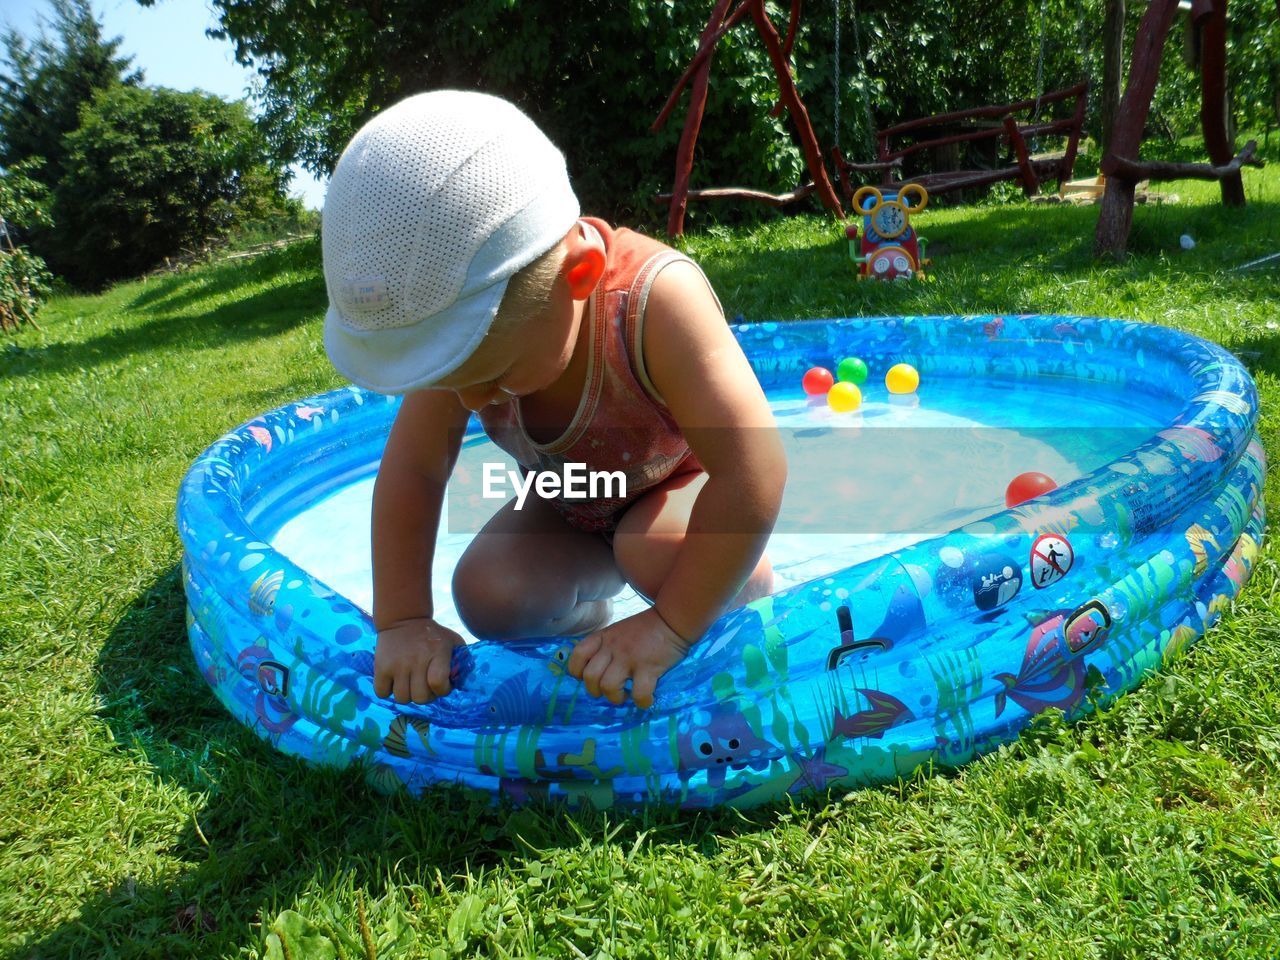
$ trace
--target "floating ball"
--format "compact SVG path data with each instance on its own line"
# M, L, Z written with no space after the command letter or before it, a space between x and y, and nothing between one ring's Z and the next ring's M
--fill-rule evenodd
M802 380L802 385L805 393L812 396L819 396L828 392L834 383L834 379L830 371L825 368L815 366L805 373Z
M855 384L842 381L834 385L827 394L827 403L832 410L841 413L850 412L858 408L862 401L861 392Z
M1011 508L1057 488L1056 482L1047 475L1037 472L1026 472L1014 477L1006 489L1005 500L1007 507Z
M868 374L867 365L861 359L854 357L846 357L840 361L837 369L836 378L842 382L848 382L860 385L866 381Z
M919 385L919 373L911 364L899 363L890 368L886 374L885 383L890 393L897 394L907 394L915 392Z

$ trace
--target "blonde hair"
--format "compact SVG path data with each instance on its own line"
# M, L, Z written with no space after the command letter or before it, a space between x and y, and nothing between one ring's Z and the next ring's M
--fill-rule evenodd
M553 285L558 277L566 255L565 245L562 241L514 274L510 279L494 320L493 330L502 329L542 310L550 303Z

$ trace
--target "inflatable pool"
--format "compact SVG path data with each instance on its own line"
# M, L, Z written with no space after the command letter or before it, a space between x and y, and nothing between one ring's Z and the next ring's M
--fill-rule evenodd
M199 668L227 709L279 749L324 765L360 764L381 790L455 784L519 801L537 798L605 806L757 804L797 791L891 781L929 763L952 768L1015 738L1037 712L1057 707L1073 718L1133 687L1204 633L1247 580L1262 537L1264 454L1255 432L1257 394L1249 374L1230 353L1202 339L1148 324L1058 316L850 319L742 325L736 330L782 421L791 417L788 494L809 484L794 520L781 521L769 549L781 580L775 595L726 614L660 682L652 711L595 699L563 669L572 643L562 639L473 643L455 652L453 693L428 705L401 705L373 694L374 631L367 613L367 547L334 545L333 517L350 514L367 539L368 486L399 401L350 388L289 404L231 431L199 457L182 483L178 499L190 641ZM799 383L805 369L859 355L872 370L862 409L846 421L804 402ZM1043 453L1059 487L1009 510L1002 493L1011 473ZM805 463L810 443L874 435L866 450L896 447L897 479L872 460L850 463L830 446ZM875 378L900 361L922 373L917 396L891 398ZM932 493L938 503L895 527L885 524ZM311 539L289 540L291 525L314 514ZM849 507L862 490L863 504L891 504L877 516ZM476 434L465 445L483 458L488 440ZM989 428L988 447L964 448ZM331 566L355 560L354 574Z

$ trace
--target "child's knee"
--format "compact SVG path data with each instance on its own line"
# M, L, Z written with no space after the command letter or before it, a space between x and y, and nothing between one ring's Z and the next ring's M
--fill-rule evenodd
M467 552L454 570L452 589L456 610L468 630L479 639L503 639L518 633L523 618L522 599L525 593L511 575L513 571L500 569L500 563L491 562Z
M459 616L469 632L478 639L506 639L522 634L523 619L517 595L503 593L490 584L486 587L470 582L461 582L455 577L453 590L455 605Z
M534 577L528 568L504 559L503 553L495 555L477 551L466 553L455 569L452 586L456 609L467 629L479 639L510 639L533 635L550 628L555 621L573 612L578 602L576 585L567 579L561 584L558 578Z

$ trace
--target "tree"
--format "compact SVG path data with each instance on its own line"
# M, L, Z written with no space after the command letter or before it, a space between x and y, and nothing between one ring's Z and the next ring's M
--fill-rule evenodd
M1161 59L1166 37L1178 11L1178 0L1152 0L1144 14L1135 43L1129 77L1111 135L1110 152L1102 159L1101 170L1108 178L1095 234L1094 256L1123 257L1131 228L1136 184L1143 179L1169 180L1190 177L1219 180L1223 202L1228 206L1244 206L1246 200L1240 171L1243 165L1264 165L1255 155L1256 141L1251 141L1233 158L1233 136L1228 133L1226 60L1227 56L1227 0L1200 0L1191 7L1192 26L1199 32L1201 75L1201 119L1204 142L1213 164L1176 163L1140 160L1139 154L1162 64Z
M0 166L8 168L33 160L26 173L49 189L53 226L32 223L25 237L33 251L74 284L94 286L143 272L185 248L197 247L225 232L235 218L258 215L283 203L283 175L266 161L265 144L243 103L230 103L202 93L187 94L142 86L143 73L130 70L131 58L117 55L122 38L106 39L88 0L52 0L52 31L29 43L12 30L3 35L4 59L0 67Z
M667 92L693 56L714 0L469 0L425 5L415 0L213 0L221 25L212 35L234 41L239 62L256 68L263 80L262 122L278 159L327 174L357 127L379 110L415 92L444 87L485 90L515 101L564 150L583 208L617 218L660 220L653 196L669 187L680 127L669 123L657 136L648 129ZM842 0L807 4L790 62L819 144L839 142L850 160L874 159L873 130L905 120L983 104L1015 102L1103 75L1104 3L1113 10L1110 36L1133 35L1145 4L1084 0L1019 0L1015 3L904 4L901 0ZM729 33L717 47L692 186L765 186L774 192L807 180L804 158L785 117L771 114L778 95L770 58L746 30ZM1233 39L1232 57L1249 56L1248 75L1258 78L1249 103L1270 104L1276 69L1274 32L1256 40L1249 26L1273 0L1236 0L1238 18L1231 28L1250 38L1248 51ZM1156 127L1174 129L1159 91L1150 115ZM1087 129L1099 139L1101 97L1092 96ZM767 0L770 17L785 24L790 3Z
M1104 0L1104 22L1102 39L1103 55L1102 81L1099 96L1101 104L1100 150L1104 156L1110 149L1111 133L1123 93L1123 68L1125 25L1125 0Z
M229 102L205 93L118 85L101 91L82 113L80 127L65 136L65 169L55 194L49 261L54 270L78 285L95 287L120 278L136 276L182 250L194 248L223 233L238 219L260 217L280 204L282 175L266 161L266 147L243 102Z
M1269 129L1270 125L1280 122L1280 0L1233 0L1232 8L1233 16L1230 23L1228 76L1233 80L1233 105L1238 111L1243 129ZM1274 16L1268 8L1274 6Z
M235 41L237 60L258 70L264 81L262 119L279 160L298 160L315 173L328 173L356 128L379 110L417 91L446 87L479 89L507 97L525 110L565 152L583 207L608 216L658 218L654 195L669 188L680 125L669 124L656 136L648 126L695 50L714 0L599 0L566 4L560 0L470 0L425 6L415 0L214 0L221 26L213 35ZM835 143L836 99L843 103L840 140L851 159L872 159L871 128L960 107L1022 99L1080 80L1077 26L1082 0L1022 0L1013 12L1000 4L904 4L899 0L843 0L838 4L806 4L791 63L820 144ZM807 179L806 163L786 117L771 114L779 92L768 53L746 30L729 33L716 48L715 82L710 84L695 176L707 185L795 186ZM840 92L834 91L836 9L843 25ZM770 17L785 25L790 4L769 0ZM1038 26L1043 19L1048 33L1041 64Z
M377 111L409 95L433 88L479 89L505 97L524 109L565 153L583 208L608 215L656 214L651 198L667 186L679 128L654 136L647 129L664 89L680 74L710 8L702 2L655 3L650 0L613 0L565 5L557 0L482 0L427 6L408 0L215 0L222 28L213 35L234 40L239 62L256 67L264 80L261 118L279 161L298 160L311 171L328 174L354 131ZM705 169L755 182L797 182L804 162L789 142L785 121L767 114L776 87L766 51L736 40L722 49L717 63L729 78L714 90L704 140L717 146Z
M32 157L42 157L45 163L34 175L49 188L57 183L63 171L64 136L79 127L79 112L98 92L121 84L132 86L142 83L142 71L129 72L131 58L116 55L122 38L103 39L102 26L95 17L87 0L51 0L54 15L52 39L42 31L30 46L14 29L3 34L4 61L0 71L0 166L8 167Z

